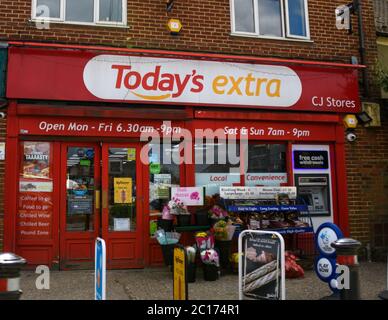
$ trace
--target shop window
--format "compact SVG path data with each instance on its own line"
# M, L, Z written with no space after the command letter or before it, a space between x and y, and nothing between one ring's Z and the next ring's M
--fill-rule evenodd
M94 201L95 185L95 155L94 148L82 147L67 147L66 190L67 203L66 216L66 230L74 232L77 231L94 231L94 209L95 205Z
M287 183L286 160L286 145L282 144L250 144L248 147L248 167L247 172L245 175L245 186L278 186Z
M149 174L150 182L149 188L150 214L158 214L163 211L163 206L167 204L170 198L170 187L180 187L180 168L177 159L179 159L179 144L172 144L171 146L163 145L152 145L151 143L149 154Z
M126 1L122 0L85 0L81 1L77 0L33 0L32 15L32 19L39 19L44 18L47 20L55 22L72 23L81 24L126 25Z
M109 231L136 231L136 200L137 202L136 193L136 148L109 148L109 184L108 188L109 200Z
M310 39L308 17L308 5L307 0L231 0L231 9L232 33L236 35L241 35L274 38L285 38L306 39Z
M240 173L239 169L240 165L239 158L240 152L240 148L239 144L228 144L222 142L213 144L207 143L195 145L195 172L196 186L205 187L206 196L212 196L219 193L219 186L232 186L240 183Z

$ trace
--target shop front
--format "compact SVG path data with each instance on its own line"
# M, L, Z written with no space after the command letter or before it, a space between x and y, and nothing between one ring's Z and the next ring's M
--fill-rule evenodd
M106 239L108 268L139 268L163 263L160 246L150 235L150 222L156 219L169 199L171 187L188 186L204 187L208 197L218 194L220 186L298 186L299 194L308 205L316 229L322 222L336 221L346 233L348 227L344 132L341 115L359 111L357 66L313 62L154 51L99 48L82 48L13 43L9 49L7 97L10 101L8 113L6 174L5 249L16 252L27 259L31 265L44 264L65 269L92 267L94 260L94 241L97 236Z

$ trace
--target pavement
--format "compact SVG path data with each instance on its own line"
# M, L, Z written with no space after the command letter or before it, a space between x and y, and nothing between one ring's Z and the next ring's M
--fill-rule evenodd
M107 300L172 300L172 274L168 268L148 268L140 270L111 270L107 272ZM31 271L22 271L21 286L23 292L22 299L33 300L92 300L94 296L94 271L90 270L81 271L50 271L50 290L37 290L35 283L39 275ZM219 280L212 282L203 280L202 270L198 269L196 283L189 283L189 300L233 300L238 299L238 277L234 274L223 275ZM295 279L286 279L286 295L288 300L317 300L332 294L328 285L320 281L313 271L305 271L305 278ZM360 279L362 299L372 300L377 299L380 292L387 289L387 265L383 263L371 263L365 262L360 264Z

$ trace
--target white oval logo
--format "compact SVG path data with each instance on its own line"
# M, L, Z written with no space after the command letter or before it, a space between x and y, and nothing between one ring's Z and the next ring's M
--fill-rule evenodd
M338 240L338 238L335 232L330 228L322 228L319 233L318 236L318 245L319 247L322 251L323 252L327 254L332 254L336 251L335 250L331 245L334 241Z
M333 269L332 265L328 259L326 258L321 258L317 263L317 270L319 274L322 278L328 278L332 275L333 271Z
M291 107L300 99L302 92L302 86L299 76L290 68L283 66L261 65L220 62L158 58L107 55L99 55L90 60L85 67L83 76L85 85L89 92L98 98L107 100L190 103L201 104L234 105L267 106L272 107Z

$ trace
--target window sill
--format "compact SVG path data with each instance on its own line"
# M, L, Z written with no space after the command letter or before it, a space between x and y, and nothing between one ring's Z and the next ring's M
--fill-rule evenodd
M314 43L314 41L310 39L305 39L287 38L277 37L263 36L259 36L246 34L234 33L230 33L230 36L236 37L251 38L263 40L269 40L288 41L293 42L310 43Z
M40 24L47 23L50 25L52 24L59 25L67 25L78 26L82 27L83 26L91 27L95 27L106 28L104 27L113 28L129 29L131 28L127 25L110 23L112 24L95 23L81 22L69 22L65 21L49 20L44 21L35 19L30 19L29 22L32 23L36 23Z

